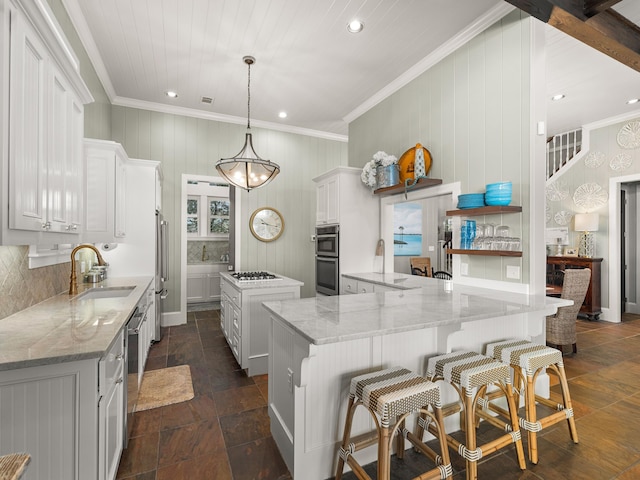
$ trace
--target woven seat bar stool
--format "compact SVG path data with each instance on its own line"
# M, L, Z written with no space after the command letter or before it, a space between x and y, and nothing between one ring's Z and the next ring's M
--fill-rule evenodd
M510 378L510 366L493 358L469 351L459 351L430 358L427 367L427 378L435 382L442 381L450 383L457 391L462 404L465 438L464 444L447 434L448 445L466 460L466 478L475 480L477 476L477 462L483 457L515 443L519 466L522 470L526 469L526 465L519 426L516 407ZM489 385L497 387L507 399L509 421L505 422L499 417L494 416L480 408L478 400L483 398ZM504 435L482 445L477 445L476 427L480 418L505 431ZM420 422L415 435L421 438L423 429Z
M350 466L356 477L362 480L371 479L354 457L354 453L367 447L378 444L377 480L390 480L390 460L392 439L397 433L397 458L403 458L405 437L421 452L433 460L437 466L418 476L413 480L442 479L451 479L453 474L445 438L442 413L440 407L440 391L438 386L424 378L402 367L395 367L354 377L351 381L348 408L345 423L343 441L338 453L338 462L335 480L341 480L345 462ZM414 412L418 412L430 419L440 443L440 456L404 427L406 417ZM364 406L369 411L376 425L376 430L351 439L351 429L354 414L358 406ZM433 413L427 409L432 406Z
M486 351L488 355L511 365L514 373L515 399L519 403L519 395L524 394L525 404L525 418L520 420L520 426L527 431L529 460L534 464L538 464L537 432L549 426L567 420L570 436L574 443L578 443L578 436L573 413L568 384L563 363L562 352L557 349L533 343L526 340L510 340L489 344ZM535 384L539 373L548 368L552 369L559 378L562 395L562 405L535 394ZM545 416L537 417L536 402L551 408L555 412Z

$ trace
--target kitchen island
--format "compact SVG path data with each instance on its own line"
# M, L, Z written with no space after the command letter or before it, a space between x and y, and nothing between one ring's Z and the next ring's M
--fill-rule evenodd
M269 319L267 313L262 307L262 302L278 300L290 300L300 298L300 288L303 282L270 272L221 272L221 302L220 323L221 329L239 365L246 370L249 376L266 374L268 369L268 358L269 352L268 337ZM248 276L260 273L265 274L259 279L253 279Z
M545 316L555 313L558 307L571 303L564 300L456 285L449 291L445 291L445 281L421 277L419 288L385 291L377 293L308 298L292 301L267 302L263 305L270 312L269 407L272 434L294 479L317 480L332 477L345 417L350 378L361 373L397 365L423 374L428 358L436 354L466 349L484 352L484 346L491 341L513 338L522 338L544 342ZM353 435L372 429L369 415L362 409L354 417ZM360 457L365 463L375 460L375 447L361 452ZM537 387L541 394L548 394L548 377L541 377ZM443 390L444 403L452 402L458 397L448 387ZM447 430L457 430L457 416L451 416L446 421ZM372 281L373 277L367 276L365 281Z

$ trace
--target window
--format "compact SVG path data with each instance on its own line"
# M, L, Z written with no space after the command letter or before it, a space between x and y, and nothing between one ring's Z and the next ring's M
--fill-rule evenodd
M200 195L188 195L187 203L186 229L188 237L199 237L228 238L230 227L230 203L227 197L223 197Z

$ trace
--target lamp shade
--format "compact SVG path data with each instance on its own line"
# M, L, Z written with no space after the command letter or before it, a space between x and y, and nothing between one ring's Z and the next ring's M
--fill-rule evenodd
M584 231L582 232L591 231L598 231L599 221L599 214L595 213L584 213L580 214L575 214L575 231Z
M265 185L278 175L280 169L278 165L274 163L259 157L254 150L252 142L252 137L251 133L246 133L245 143L241 151L235 156L230 158L222 159L216 164L216 168L221 175L226 178L229 182L238 187L247 190L260 187Z

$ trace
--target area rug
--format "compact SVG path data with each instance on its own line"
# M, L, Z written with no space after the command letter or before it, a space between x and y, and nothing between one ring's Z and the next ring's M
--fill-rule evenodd
M144 372L143 378L137 402L136 411L141 411L186 401L191 400L194 396L190 367L186 365L177 366Z

